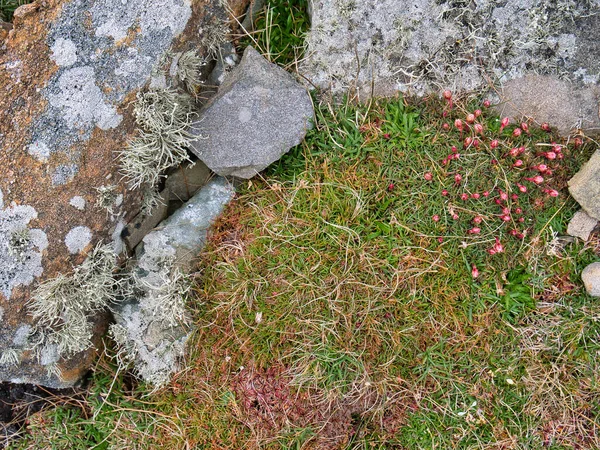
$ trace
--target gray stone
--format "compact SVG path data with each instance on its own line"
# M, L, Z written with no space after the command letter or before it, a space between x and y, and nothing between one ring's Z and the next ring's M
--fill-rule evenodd
M588 215L600 221L600 150L596 150L588 162L568 182L569 191L573 198L578 202Z
M422 95L447 89L454 91L488 90L493 85L505 85L505 98L516 106L510 112L519 116L532 115L551 120L563 130L568 130L580 121L584 129L598 127L598 93L596 89L600 74L600 50L596 32L600 27L600 0L578 2L571 0L521 0L462 2L431 0L400 1L396 0L310 0L312 27L307 38L307 50L299 70L312 84L339 94L351 91L363 100L372 95L393 95L400 92ZM543 75L541 85L535 87L529 74ZM567 99L563 112L561 99ZM530 87L534 88L531 93L523 92ZM551 106L558 106L558 111L551 111ZM558 99L541 100L554 96Z
M586 242L588 240L590 235L598 223L598 220L591 217L584 211L581 210L576 213L570 221L567 228L567 233L571 236L578 237Z
M169 201L187 201L202 187L206 184L212 175L210 170L202 161L197 161L192 164L185 164L181 166L169 175L166 181L166 187L169 191Z
M600 262L596 262L587 266L582 272L581 276L585 287L588 294L594 297L600 297Z
M290 74L266 60L253 48L247 47L241 62L226 78L216 95L201 112L200 120L193 125L200 137L193 145L192 150L211 170L222 176L234 176L242 178L250 178L277 160L291 148L301 142L310 126L313 115L312 103L309 95L303 87L298 84Z
M178 368L178 363L183 355L190 330L185 308L184 297L189 286L182 274L190 271L206 242L208 230L234 195L234 187L223 178L213 179L174 214L161 223L159 227L146 236L136 250L137 260L133 269L136 281L135 296L115 308L115 316L122 345L133 360L137 371L143 379L157 386L163 385Z

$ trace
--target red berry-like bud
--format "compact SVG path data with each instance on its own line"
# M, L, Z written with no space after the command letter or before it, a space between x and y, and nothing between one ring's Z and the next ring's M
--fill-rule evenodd
M521 128L525 133L529 133L529 128L527 123L523 122L521 124Z
M432 173L428 172L427 171L424 175L424 179L428 181L430 181L434 178L433 177Z
M490 144L490 148L492 148L493 149L498 147L499 143L499 141L497 140L492 140Z
M462 194L461 195L461 200L465 201L469 199L469 195L465 193L464 193Z
M450 100L452 97L452 92L449 90L445 90L442 95L446 100Z
M448 131L450 127L448 123L444 123L442 126L442 128L446 131Z
M513 148L509 151L509 155L513 157L515 157L519 155L519 149L517 148Z
M513 131L512 135L515 137L519 137L522 133L522 132L521 128L515 128Z
M471 197L474 199L478 199L480 198L480 194L478 193L475 193L471 194Z
M395 185L392 183L390 183L387 188L389 190L387 191L392 191L394 189Z
M482 113L483 112L479 109L475 110L474 113L475 117L479 117Z
M456 183L460 183L462 179L462 175L459 174L455 174L454 179Z
M472 278L476 279L479 275L479 271L478 268L474 265L472 265L472 272L471 270Z
M523 161L519 159L518 161L517 159L513 165L515 167L520 167L524 165Z
M469 147L472 143L473 142L473 138L471 137L466 137L464 141L464 146L465 148Z
M513 201L517 201L518 199L518 195L516 194L512 194L511 197Z
M520 192L524 193L527 192L527 187L523 185L517 183L517 186Z
M506 117L501 120L500 132L501 131L509 124L510 120L508 117Z
M438 222L440 219L439 214L438 216L437 214L433 216L432 219L434 222Z
M483 132L483 126L480 124L478 123L474 125L474 131L479 134L482 134Z
M454 220L458 220L459 219L459 215L455 213L452 215L452 219Z
M550 125L547 123L545 122L541 124L541 128L543 131L550 132L551 130Z
M515 213L520 215L521 213L522 215L522 209L519 207L518 207L515 209Z
M505 201L508 200L508 194L502 190L500 189L498 189L499 195L501 200Z
M463 124L461 120L460 119L456 119L454 123L455 127L460 131L462 132L463 130Z
M443 189L441 193L442 195L443 196L447 196L448 194L448 192L445 188L444 191Z
M482 195L487 198L489 196L489 192L488 191L484 191Z
M482 222L482 218L479 216L477 216L473 218L473 223L478 224L480 224Z
M477 227L474 227L470 229L467 232L470 234L479 234L481 230Z
M483 105L486 109L487 108L491 106L491 102L489 100L485 100L483 103Z
M502 215L501 218L503 221L507 222L511 220L511 219L510 215Z
M475 121L475 115L473 114L468 114L466 118L466 122L470 124L473 124Z
M523 223L525 219L523 218L525 217L520 217L518 220L518 222Z

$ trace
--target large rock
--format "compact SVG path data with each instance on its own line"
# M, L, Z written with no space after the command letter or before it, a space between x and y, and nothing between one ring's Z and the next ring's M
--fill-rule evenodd
M235 188L222 177L211 181L177 211L146 236L136 250L137 261L133 269L136 285L130 299L115 308L116 326L112 327L112 332L128 359L132 360L139 375L145 380L156 386L164 384L178 367L179 361L183 355L190 331L185 310L184 298L190 285L182 275L190 271L206 242L208 230L228 202L233 198Z
M578 202L588 215L597 220L600 220L600 150L596 150L588 162L581 168L579 172L570 179L568 183L570 195Z
M316 86L333 89L334 93L355 92L363 99L371 95L393 95L399 91L421 94L449 89L470 91L489 88L494 84L505 86L499 97L508 104L506 112L517 116L530 115L541 121L551 121L565 131L574 126L590 129L598 127L598 85L600 69L600 49L596 33L600 26L600 2L521 0L462 2L439 0L417 0L409 2L394 0L311 0L312 27L307 39L306 57L299 71Z
M600 297L600 262L596 262L588 265L582 272L581 277L587 292L590 296L595 297Z
M301 142L310 126L313 115L312 103L309 95L303 87L297 83L291 75L265 59L251 47L247 47L241 62L225 79L217 94L202 111L200 118L194 125L202 137L194 143L192 150L210 169L222 176L234 176L242 178L250 178L277 160L291 148Z
M61 273L68 274L81 262L98 241L114 241L116 250L121 250L120 233L126 223L139 212L141 193L126 190L115 157L135 131L130 105L136 93L148 83L153 70L164 66L165 52L181 50L182 46L199 45L198 27L218 16L226 17L220 1L160 0L47 0L19 8L15 14L14 28L0 51L0 213L0 360L6 361L16 354L20 355L18 363L0 364L0 380L63 387L73 385L87 368L94 353L94 349L57 361L62 377L54 369L47 373L47 365L56 363L55 355L42 355L38 360L28 349L27 337L33 323L26 306L36 285ZM97 206L100 192L109 193L112 199L101 208ZM98 337L107 321L98 320L94 336ZM244 0L235 0L238 10Z

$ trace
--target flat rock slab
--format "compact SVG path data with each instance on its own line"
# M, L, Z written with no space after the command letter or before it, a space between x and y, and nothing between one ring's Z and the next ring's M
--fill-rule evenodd
M598 224L598 220L589 216L585 211L577 211L573 217L570 221L567 228L567 233L571 236L578 237L586 242L595 228Z
M569 191L572 196L581 206L589 216L600 221L600 150L597 150L586 164L568 182Z
M596 262L587 266L582 272L581 276L585 286L587 293L591 296L596 297L600 297L600 262Z
M277 160L292 148L300 143L311 126L313 107L310 97L303 86L299 85L289 73L269 62L249 46L245 52L241 62L226 78L215 97L203 109L199 120L194 124L194 128L201 137L194 144L192 150L210 169L222 176L233 176L241 178L251 178Z
M216 14L227 17L219 0L194 1L186 0L45 0L20 7L15 14L14 25L0 51L0 224L0 351L20 352L20 363L0 365L0 380L67 388L77 382L88 368L95 354L93 349L57 363L63 377L46 373L49 357L42 357L40 363L29 350L26 338L32 324L26 305L38 284L61 273L68 276L98 242L114 242L115 250L123 249L120 231L139 212L141 193L127 189L120 173L116 154L136 132L130 106L137 92L148 84L153 70L162 67L164 55L182 44L199 46L198 27ZM99 187L109 191L112 199L103 207L98 207ZM95 330L96 338L106 329L105 325ZM247 0L236 0L238 10Z
M312 0L311 5L311 29L306 40L307 49L299 70L312 84L339 94L349 91L363 100L371 96L394 95L400 92L422 95L447 89L454 91L488 90L493 84L507 87L501 101L509 101L517 107L511 110L513 114L546 118L566 132L580 121L584 129L593 129L598 120L598 94L595 88L600 78L600 49L596 33L600 26L600 3L596 1L586 2L531 0L456 2L440 0L416 0L409 2L394 0ZM544 83L535 87L526 77L531 74L544 74ZM532 93L520 92L531 88Z
M173 281L175 272L186 273L190 271L206 242L208 231L235 193L233 186L221 177L212 180L178 210L144 238L137 250L137 262L133 269L138 276L140 289L137 296L116 307L115 314L116 321L123 331L123 345L134 358L134 365L141 378L156 385L164 384L178 368L178 364L184 353L185 347L190 331L184 319L170 322L157 313L157 296L165 294L164 286Z

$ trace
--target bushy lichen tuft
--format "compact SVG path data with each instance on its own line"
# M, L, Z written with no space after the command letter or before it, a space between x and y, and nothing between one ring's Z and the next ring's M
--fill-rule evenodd
M182 54L177 62L177 77L180 82L183 83L187 91L196 96L198 87L202 85L203 81L201 77L201 71L203 67L207 65L207 60L199 55L195 49Z
M93 325L90 319L93 314L105 309L116 301L121 282L115 273L117 258L111 245L103 245L99 243L81 265L75 268L72 274L68 275L61 274L40 284L33 294L32 299L28 305L29 314L34 318L35 324L28 338L29 348L35 351L40 362L50 352L55 352L57 357L69 357L92 346Z

